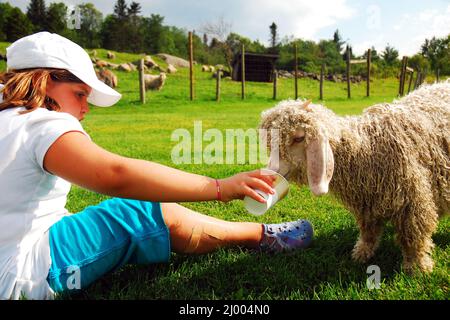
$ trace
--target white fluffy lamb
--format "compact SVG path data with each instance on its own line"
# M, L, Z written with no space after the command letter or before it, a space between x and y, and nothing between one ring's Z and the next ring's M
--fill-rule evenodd
M365 110L362 115L341 117L321 105L316 105L301 101L285 101L262 114L261 128L268 130L270 147L270 129L279 129L279 165L270 158L269 166L299 184L308 185L315 195L325 194L329 190L340 198L349 210L355 215L360 231L360 236L353 250L353 257L356 261L365 262L373 256L378 245L385 221L391 221L397 234L397 240L402 250L405 271L421 270L430 273L434 265L431 255L433 247L432 236L437 227L439 217L450 212L450 81L446 82L423 86L405 97L392 103L377 104Z
M166 78L167 77L165 72L162 72L158 75L156 75L144 74L145 89L148 90L161 90L165 82Z

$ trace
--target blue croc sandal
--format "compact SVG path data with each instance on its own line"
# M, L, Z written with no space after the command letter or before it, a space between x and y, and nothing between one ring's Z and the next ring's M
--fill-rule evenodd
M313 228L310 222L306 220L299 220L295 221L276 224L263 224L264 230L264 236L260 243L260 247L261 251L271 252L275 253L285 251L292 251L292 250L305 248L309 246L313 237Z

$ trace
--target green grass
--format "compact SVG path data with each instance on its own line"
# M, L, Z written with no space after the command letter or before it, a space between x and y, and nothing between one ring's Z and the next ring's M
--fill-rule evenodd
M232 221L250 221L272 223L303 218L310 220L315 227L315 238L311 247L302 251L271 256L252 252L242 248L223 249L207 255L197 256L173 254L169 263L146 266L127 266L116 272L107 275L80 293L62 298L77 299L330 299L450 299L448 264L450 252L448 231L450 222L448 218L442 220L433 238L436 244L434 255L436 266L433 274L410 276L401 271L401 253L394 241L392 226L387 227L376 255L368 264L360 265L351 260L350 253L358 234L354 218L332 195L313 197L309 189L292 185L289 195L263 216L255 217L246 212L241 201L233 201L226 204L214 202L184 203L190 208L209 215ZM122 100L112 108L92 108L83 125L96 143L113 152L126 156L154 161L191 172L219 178L263 166L246 163L241 165L174 165L171 160L171 150L177 143L170 140L171 133L178 128L185 128L193 132L194 121L202 121L204 131L210 128L218 128L224 133L226 129L242 129L257 128L262 111L273 106L277 102L272 99L272 84L248 82L246 100L240 100L240 84L223 79L221 102L215 102L215 84L210 73L202 73L196 66L196 100L190 101L189 94L188 70L182 69L175 75L169 75L165 87L159 92L148 92L146 105L139 104L138 73L117 72L119 79L118 89L123 95ZM346 84L325 83L323 103L340 115L359 114L364 108L378 102L392 102L398 90L398 81L394 79L381 80L373 79L371 98L365 98L365 84L352 85L352 99L347 99ZM75 213L108 197L73 187L68 200L68 209ZM299 96L318 102L318 82L304 79L299 81ZM367 267L373 264L380 266L382 283L380 290L367 290ZM293 97L294 81L281 79L279 83L278 96L279 100ZM137 59L137 55L119 56L126 61Z

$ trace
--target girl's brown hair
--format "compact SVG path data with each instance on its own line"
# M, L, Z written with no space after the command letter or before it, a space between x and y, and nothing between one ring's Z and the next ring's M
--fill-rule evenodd
M0 111L11 108L20 107L25 107L27 110L20 113L28 113L40 107L46 108L50 110L59 111L60 107L57 102L46 94L47 84L49 78L58 82L69 82L84 83L67 70L61 69L38 68L34 69L11 70L0 74L0 83L5 86L0 93L3 93L3 100L0 104Z

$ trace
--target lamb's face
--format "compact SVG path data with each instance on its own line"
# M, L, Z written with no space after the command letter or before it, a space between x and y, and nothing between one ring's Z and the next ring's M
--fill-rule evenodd
M314 121L314 117L309 106L309 102L303 103L289 101L291 103L281 104L274 108L263 113L263 120L260 127L267 130L267 147L270 151L270 155L268 167L273 170L278 172L290 180L300 184L309 184L312 192L317 195L320 195L328 192L328 184L331 179L334 166L333 156L330 146L317 121Z
M306 137L306 132L304 128L299 127L295 129L288 130L282 126L293 121L295 116L277 116L269 121L265 121L260 128L267 130L267 148L270 152L268 167L270 169L280 173L288 179L292 180L300 184L307 184L306 169L306 147L305 143Z

